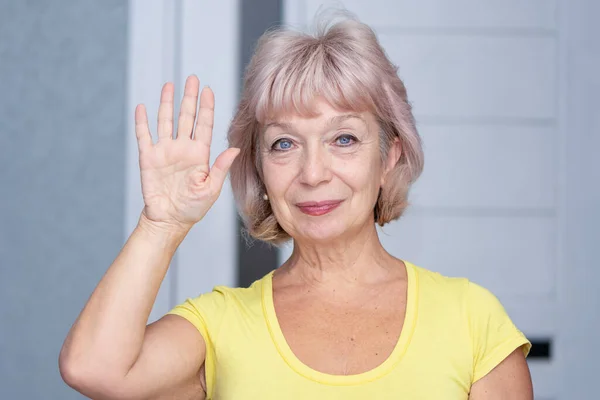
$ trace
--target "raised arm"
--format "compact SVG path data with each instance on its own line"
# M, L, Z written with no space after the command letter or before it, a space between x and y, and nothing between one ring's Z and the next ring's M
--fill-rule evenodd
M60 371L65 382L86 396L96 399L117 399L204 398L199 376L205 357L205 344L200 334L192 324L177 316L169 315L150 325L146 324L160 286L174 253L193 225L202 219L219 196L226 174L240 150L227 149L217 157L213 167L209 168L210 147L214 112L214 96L210 89L204 88L200 96L200 109L196 120L199 81L194 75L187 80L179 118L177 138L173 138L173 86L170 82L163 86L158 116L158 141L154 145L148 126L146 111L143 105L137 106L135 115L143 197L145 205L137 226L115 260L97 286L65 339L59 358Z

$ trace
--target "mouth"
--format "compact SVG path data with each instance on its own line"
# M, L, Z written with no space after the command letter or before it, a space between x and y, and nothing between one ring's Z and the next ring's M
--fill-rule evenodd
M318 216L326 214L332 211L340 205L344 200L326 200L328 201L312 202L307 202L297 203L296 206L305 214L313 216Z

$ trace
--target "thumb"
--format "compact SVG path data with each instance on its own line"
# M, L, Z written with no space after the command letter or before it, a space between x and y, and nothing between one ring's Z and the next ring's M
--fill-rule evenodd
M209 173L211 180L215 185L215 191L218 192L220 191L224 182L228 172L233 162L240 152L240 148L228 148L219 155L216 159Z

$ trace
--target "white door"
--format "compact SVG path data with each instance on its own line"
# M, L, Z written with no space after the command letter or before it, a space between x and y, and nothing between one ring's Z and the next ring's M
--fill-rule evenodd
M580 170L567 168L568 157L592 157L591 150L581 154L581 145L567 153L567 134L574 135L567 126L578 108L569 109L570 83L598 81L592 70L599 70L598 47L590 54L591 40L574 48L582 40L600 37L597 25L579 23L588 13L600 17L599 7L590 0L582 1L576 12L552 0L419 0L345 0L342 5L373 27L392 61L399 66L399 75L405 82L425 148L425 171L411 193L411 208L401 220L382 229L380 237L387 249L397 256L450 276L464 276L488 288L499 297L517 326L535 341L542 354L529 360L537 399L592 399L591 383L580 378L576 389L563 379L564 371L597 360L598 351L586 360L570 357L572 365L567 365L568 352L573 345L566 338L577 337L581 350L577 356L586 358L584 349L593 350L592 335L578 334L577 324L589 317L589 313L571 311L569 303L580 304L589 298L574 298L578 282L569 279L571 249L567 239L567 199L580 200L589 193L567 193L567 179L577 176ZM307 30L322 3L341 4L314 0L287 0L285 4L285 21L292 26ZM594 63L573 73L567 51L594 58ZM580 213L573 216L592 230L598 222L598 211L589 207L596 222L588 222L592 215ZM589 91L579 93L578 105L594 100L597 109L600 104ZM580 272L600 279L597 267L594 272L581 263ZM579 135L585 135L590 126L580 122ZM598 199L599 178L591 189ZM550 345L549 357L543 355L545 343ZM290 248L281 252L282 261L288 256ZM567 27L578 34L567 38ZM565 315L569 315L571 326L564 326ZM599 250L588 246L587 255ZM598 318L590 325L598 328Z

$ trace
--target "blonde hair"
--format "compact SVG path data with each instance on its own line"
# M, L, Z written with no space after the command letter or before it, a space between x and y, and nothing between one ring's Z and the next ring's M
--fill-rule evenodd
M266 32L259 40L254 54L245 72L243 91L239 105L228 132L229 146L242 149L230 171L230 178L237 207L249 234L256 239L275 244L287 241L291 238L279 225L268 202L262 198L266 190L263 183L259 147L259 136L266 121L276 115L292 112L305 116L315 116L311 106L316 96L322 96L335 108L361 112L370 110L379 122L382 161L387 159L388 151L396 137L400 140L402 150L400 158L380 191L374 211L375 222L381 226L400 217L408 205L407 199L410 186L421 174L424 160L422 147L404 85L397 73L397 67L390 62L372 29L346 12L342 21L320 21L314 35L281 28Z

